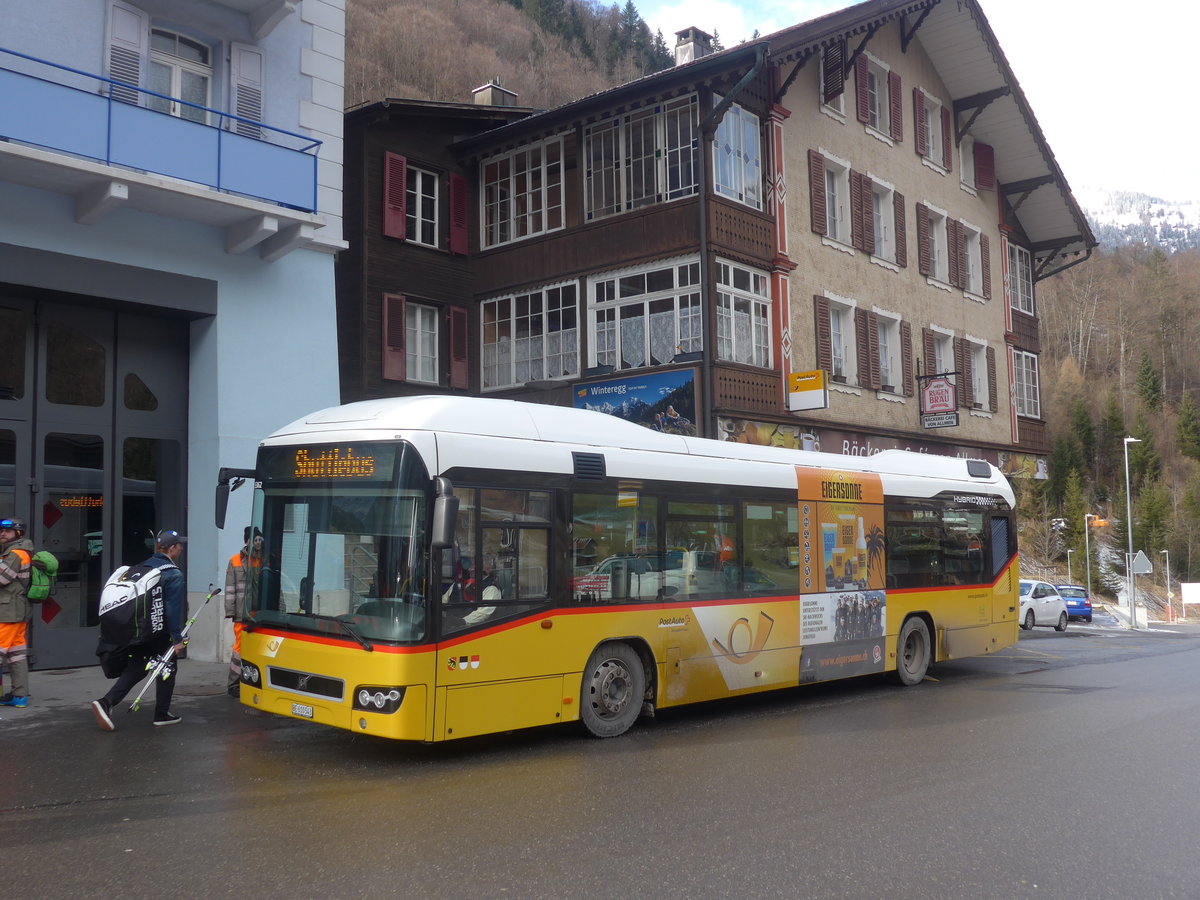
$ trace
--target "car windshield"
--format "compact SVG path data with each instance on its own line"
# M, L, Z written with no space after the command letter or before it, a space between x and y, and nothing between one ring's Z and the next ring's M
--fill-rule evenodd
M1025 596L1029 595L1033 587L1032 583L1028 582L1021 582L1019 587L1021 596Z
M1058 589L1060 594L1065 597L1072 598L1078 598L1082 599L1087 597L1086 589L1080 588L1067 586L1069 587L1059 587Z

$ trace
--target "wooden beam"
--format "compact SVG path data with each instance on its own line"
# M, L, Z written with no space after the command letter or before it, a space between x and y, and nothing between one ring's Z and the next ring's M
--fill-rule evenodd
M929 14L934 4L929 5L921 13L911 28L906 30L906 22L909 16L905 15L900 16L901 44L902 53L907 53L908 47L920 26L921 26Z
M1010 87L1006 86L987 91L978 93L969 97L962 98L954 101L953 108L956 123L960 113L969 110L973 110L972 114L966 122L956 127L956 144L960 144L963 137L977 118L990 103L1011 93Z

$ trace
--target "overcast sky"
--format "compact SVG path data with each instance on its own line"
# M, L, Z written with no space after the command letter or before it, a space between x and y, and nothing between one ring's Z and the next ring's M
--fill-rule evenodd
M1195 145L1200 133L1200 105L1186 85L1195 83L1195 49L1189 46L1200 32L1200 5L1190 0L1142 0L1127 8L1088 0L979 0L1000 44L1069 183L1076 190L1087 187L1140 191L1174 201L1200 201L1200 156ZM634 0L640 14L673 47L675 31L693 25L707 31L717 30L726 48L752 36L756 28L763 35L853 5L843 0Z

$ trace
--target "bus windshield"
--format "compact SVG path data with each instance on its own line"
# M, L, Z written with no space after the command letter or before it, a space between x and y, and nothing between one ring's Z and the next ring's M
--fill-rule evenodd
M417 642L427 637L427 600L428 542L426 529L430 483L416 454L399 452L397 445L353 447L357 460L369 456L376 468L369 476L329 476L328 465L320 477L292 476L287 460L300 459L297 448L264 449L260 458L261 489L256 493L254 522L264 538L259 577L252 579L247 604L248 618L256 625L275 625L348 637L369 648L368 641ZM345 452L345 448L304 448L310 452L301 461L310 466L319 453Z

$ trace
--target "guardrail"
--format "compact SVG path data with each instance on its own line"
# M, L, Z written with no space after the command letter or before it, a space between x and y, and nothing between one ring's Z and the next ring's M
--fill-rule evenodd
M115 80L0 47L0 138L48 149L142 172L178 178L221 191L256 198L311 213L317 209L317 155L322 141ZM199 121L148 108L149 98L158 98L197 111ZM41 75L25 70L40 66L51 71Z

